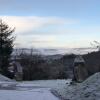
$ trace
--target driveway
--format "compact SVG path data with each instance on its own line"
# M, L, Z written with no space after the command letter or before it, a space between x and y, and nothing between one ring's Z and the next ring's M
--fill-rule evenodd
M1 82L0 85L0 100L58 100L60 99L56 97L51 93L50 88L41 87L35 86L28 84L30 85L26 84L26 86L24 83L24 85L20 83L20 86L18 83L14 82Z

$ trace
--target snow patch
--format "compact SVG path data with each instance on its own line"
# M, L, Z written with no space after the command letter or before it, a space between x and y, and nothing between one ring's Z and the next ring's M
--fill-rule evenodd
M0 81L10 81L8 82L14 81L10 79L5 76L0 74Z

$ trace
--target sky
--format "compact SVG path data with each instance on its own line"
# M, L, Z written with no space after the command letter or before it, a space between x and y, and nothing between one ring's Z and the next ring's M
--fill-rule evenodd
M99 41L100 35L100 0L0 0L0 18L11 27L13 28L14 27L16 28L14 33L12 34L17 37L16 38L14 43L15 45L15 47L26 47L30 48L34 47L39 48L71 48L90 47L90 42L93 42L94 40Z

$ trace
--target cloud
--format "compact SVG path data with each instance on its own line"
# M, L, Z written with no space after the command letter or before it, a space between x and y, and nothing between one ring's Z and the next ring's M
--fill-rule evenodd
M32 36L32 37L31 41L28 42L32 44L33 43L55 43L53 42L57 39L56 38L54 35L41 35L43 36L39 35L36 35Z
M15 45L18 47L51 47L74 47L85 46L88 40L89 41L91 42L92 38L94 40L94 38L97 38L94 33L96 33L100 32L100 30L99 26L97 27L80 27L78 26L80 22L79 20L70 19L66 19L57 17L47 17L29 16L25 16L27 17L21 16L0 16L3 20L3 21L13 28L13 27L17 27L16 28L15 32L17 36L16 37ZM75 27L76 25L77 27L77 28ZM92 37L91 38L91 39L88 38ZM99 38L99 36L97 37ZM96 40L98 39L95 39ZM80 45L81 44L83 45Z
M67 19L56 17L46 17L30 16L25 16L27 17L21 16L0 16L1 19L11 27L15 27L16 29L14 35L16 32L16 37L15 46L19 47L20 46L24 47L29 46L27 47L36 46L41 47L61 45L59 42L58 38L57 38L56 34L59 34L63 32L62 30L60 31L59 32L59 27L62 27L66 25L70 25L74 24L79 23L79 21L71 19Z
M28 34L30 32L34 32L35 30L39 30L43 28L46 29L48 27L53 27L54 26L55 27L65 25L74 24L79 22L79 21L71 19L66 19L55 17L45 17L31 16L25 16L27 17L21 16L0 16L0 18L1 18L7 23L8 23L9 26L17 28L16 29L16 33L20 33L19 34L23 33L27 33Z
M29 35L22 36L22 34L20 37L20 35L17 37L15 42L14 43L16 47L35 47L33 46L38 47L46 47L46 45L50 45L55 43L56 39L56 36L54 35L38 35L34 34L36 35L31 35L27 36Z

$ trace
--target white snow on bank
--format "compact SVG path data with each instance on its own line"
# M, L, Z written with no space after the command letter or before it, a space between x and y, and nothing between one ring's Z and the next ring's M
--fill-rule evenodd
M12 80L3 75L0 74L0 89L11 89L15 88L15 87L17 83L15 80Z
M14 81L0 74L0 81L7 81L9 82Z
M60 96L67 100L67 99L70 100L100 100L100 72L98 73L97 73L90 77L82 83L74 85L69 85L71 86L65 85L62 87L58 89L55 90L59 93Z

